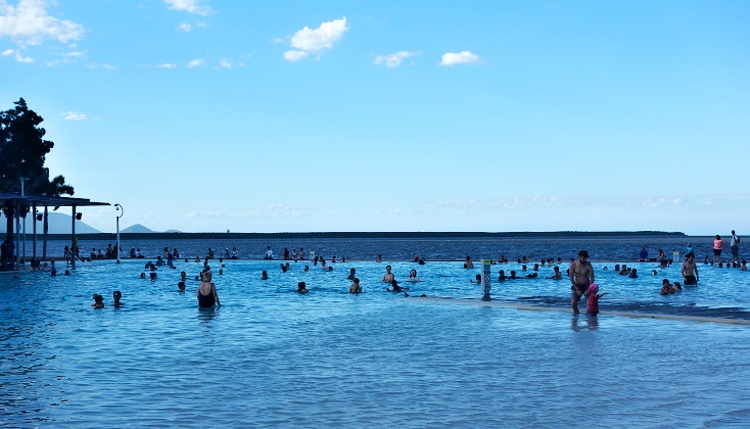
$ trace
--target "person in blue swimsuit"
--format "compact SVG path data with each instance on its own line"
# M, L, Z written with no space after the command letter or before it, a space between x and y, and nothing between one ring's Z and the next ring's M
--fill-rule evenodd
M212 275L211 271L207 271L202 274L203 280L198 289L197 295L199 307L204 308L208 308L216 306L221 306L217 292L214 284L212 281Z

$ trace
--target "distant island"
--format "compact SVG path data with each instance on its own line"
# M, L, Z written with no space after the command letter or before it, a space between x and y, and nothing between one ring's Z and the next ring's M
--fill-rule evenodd
M547 237L551 238L568 237L633 237L656 236L686 237L685 233L679 232L647 231L620 231L598 232L572 231L542 232L293 232L271 233L242 233L232 232L196 233L174 232L121 232L121 239L125 240L184 239L253 239L322 238L345 239L368 238L525 238L536 238ZM89 240L111 240L116 237L116 233L95 233L93 234L76 234L80 237ZM63 240L69 238L71 234L53 234L50 238Z
M136 224L120 230L121 239L134 240L183 239L267 239L308 238L312 239L323 238L336 239L379 238L502 238L547 237L551 238L568 237L629 237L660 236L683 237L688 236L681 232L649 231L559 231L545 232L531 231L509 232L398 232L290 232L268 233L214 232L206 232L194 233L171 230L163 232L156 232L140 224ZM72 218L67 214L51 212L49 216L49 229L48 238L53 239L65 240L70 238ZM86 224L82 221L76 221L76 235L87 240L112 240L116 238L116 233L104 233ZM27 221L26 230L27 235L32 232L32 223ZM41 221L37 223L37 235L42 233Z

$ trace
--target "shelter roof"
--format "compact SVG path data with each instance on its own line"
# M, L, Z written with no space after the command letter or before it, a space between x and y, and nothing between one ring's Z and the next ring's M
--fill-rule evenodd
M0 192L0 200L4 205L8 203L22 203L30 206L34 205L39 206L79 206L101 206L112 205L109 203L92 201L88 199L68 197L60 197L41 195L26 195L22 196L18 193Z

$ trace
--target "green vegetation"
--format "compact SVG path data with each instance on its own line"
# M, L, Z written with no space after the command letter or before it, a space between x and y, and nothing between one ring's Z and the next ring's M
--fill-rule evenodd
M74 188L65 183L65 179L61 174L50 180L49 169L44 166L47 155L54 146L54 142L43 139L47 131L39 125L44 121L42 117L28 107L24 99L20 98L15 104L15 108L0 112L0 192L20 193L23 185L25 194L55 196L74 195ZM6 234L12 235L13 228L14 206L8 203L3 205L2 210L7 219ZM22 206L19 213L21 217L25 216L31 208L26 206ZM48 226L47 221L47 207L45 207L44 222L44 232L46 236Z

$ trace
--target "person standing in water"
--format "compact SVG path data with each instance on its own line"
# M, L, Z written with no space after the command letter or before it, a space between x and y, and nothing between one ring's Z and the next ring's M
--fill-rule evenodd
M593 267L589 261L587 260L589 256L587 250L581 250L578 254L578 260L571 262L569 269L569 277L571 284L571 304L574 314L579 314L578 304L582 296L588 293L589 286L594 283L595 280Z
M740 238L736 234L734 230L731 231L730 247L732 255L732 260L731 262L736 264L739 263L739 250L738 246L740 242Z
M589 288L588 298L587 303L587 314L592 316L596 316L599 312L599 308L598 304L599 298L609 293L605 292L601 294L598 293L598 284L591 284Z
M698 281L698 271L697 266L695 263L695 257L693 253L689 253L686 255L686 259L682 266L681 272L685 285L697 285Z
M197 297L200 308L208 308L216 306L221 306L217 292L214 284L212 281L212 275L211 271L207 271L202 274L202 282L197 291Z
M717 233L713 242L713 253L714 257L713 262L716 263L721 263L721 256L723 244L723 241Z

